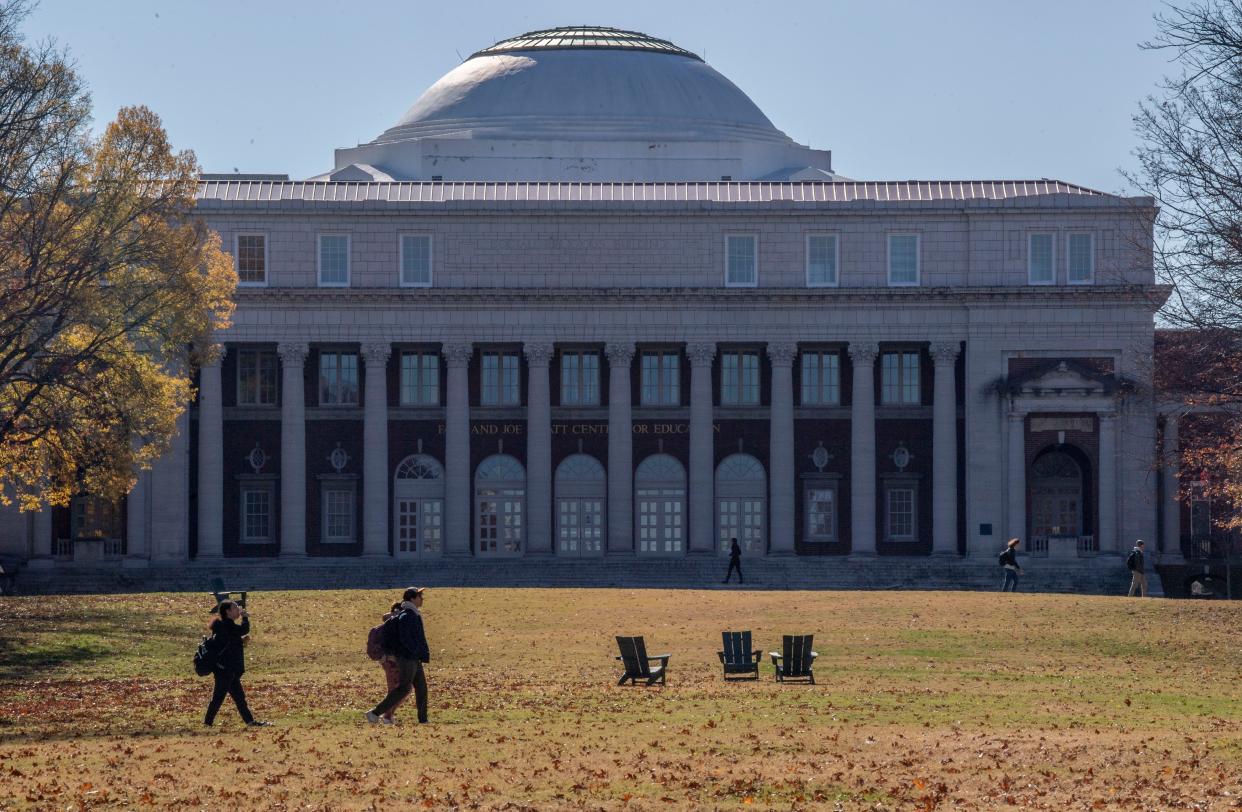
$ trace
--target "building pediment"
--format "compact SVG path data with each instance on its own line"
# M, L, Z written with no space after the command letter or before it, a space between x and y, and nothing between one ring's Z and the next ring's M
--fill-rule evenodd
M1065 397L1069 396L1092 397L1116 395L1129 389L1129 383L1111 373L1101 371L1093 366L1071 359L1051 359L1047 363L1009 377L1001 382L1001 390L1012 397Z

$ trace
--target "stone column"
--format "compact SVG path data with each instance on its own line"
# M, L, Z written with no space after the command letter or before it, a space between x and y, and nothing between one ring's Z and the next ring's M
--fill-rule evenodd
M770 552L777 555L789 555L794 553L795 489L794 450L794 408L792 366L797 355L797 344L789 343L768 343L767 350L772 367L772 384L770 404L769 502Z
M608 479L608 553L634 553L633 522L633 479L631 385L631 366L635 352L635 344L627 342L608 343L604 349L609 365Z
M31 560L27 562L27 566L33 568L43 568L53 566L53 507L46 506L33 514L32 529Z
M204 348L200 377L199 401L197 509L198 517L197 559L217 559L223 556L223 424L220 364L226 349L219 344Z
M446 473L446 499L445 510L446 526L445 555L470 555L471 472L468 368L474 349L470 343L444 344L443 353L448 371L446 403L445 467Z
M714 513L714 468L712 364L716 349L714 343L694 343L687 346L687 353L691 366L691 395L689 435L690 443L689 499L689 552L706 553L716 549Z
M960 346L958 342L937 342L930 349L934 365L933 437L933 555L956 555L958 530L957 521L958 490L957 471L957 418L955 366Z
M1115 413L1099 413L1098 417L1099 425L1099 468L1098 489L1099 501L1098 548L1101 553L1120 553L1122 549L1117 530L1117 484L1116 429L1117 417Z
M141 566L146 564L151 557L150 543L148 532L148 512L147 507L150 473L146 471L139 471L134 486L128 494L126 504L126 542L127 552L123 565L132 566Z
M525 343L524 350L528 368L527 437L527 552L548 553L552 551L552 492L550 403L549 384L549 363L553 353L553 345L546 343Z
M282 366L280 473L281 496L280 531L280 555L285 558L305 556L306 552L306 476L304 367L309 351L308 343L279 343L277 350Z
M361 346L365 367L365 381L363 455L364 459L363 472L363 555L374 557L389 556L388 415L387 390L387 364L391 354L391 345L387 343L368 343Z
M1163 484L1163 525L1162 529L1163 547L1161 563L1178 564L1184 563L1181 545L1181 504L1178 498L1180 458L1179 435L1180 414L1171 413L1165 416L1163 439L1163 466L1162 470Z
M877 343L859 343L851 342L847 350L852 362L851 455L851 555L869 556L876 554L876 468L874 367L879 351Z
M1025 414L1011 411L1008 417L1008 466L1007 487L1008 521L1007 538L1018 537L1026 545L1031 541L1026 537L1026 510Z
M177 431L168 454L155 461L149 474L150 531L148 548L151 560L183 562L189 560L189 526L196 518L189 515L190 473L190 422L188 409L182 411L176 422Z

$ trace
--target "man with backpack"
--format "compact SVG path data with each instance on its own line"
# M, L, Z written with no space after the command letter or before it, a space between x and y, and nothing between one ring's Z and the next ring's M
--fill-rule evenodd
M1147 586L1145 570L1144 552L1145 544L1143 540L1137 540L1134 547L1127 557L1126 564L1132 576L1128 597L1133 597L1138 590L1141 597L1147 597Z
M411 587L405 590L399 613L384 623L383 628L384 647L388 655L394 659L399 682L376 707L364 714L367 721L376 724L406 698L413 688L415 695L419 724L428 722L428 691L423 665L429 662L430 655L420 610L423 603L424 589Z

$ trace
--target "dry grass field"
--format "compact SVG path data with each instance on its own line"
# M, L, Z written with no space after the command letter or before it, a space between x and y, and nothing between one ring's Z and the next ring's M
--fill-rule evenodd
M370 726L360 714L383 694L382 673L363 653L366 632L394 595L371 591L265 593L252 596L247 685L254 711L274 727L246 730L227 703L214 731L200 725L211 682L194 677L188 661L207 618L204 596L191 594L0 599L0 809L193 808L238 809L650 809L683 808L882 809L1242 809L1242 604L998 594L466 589L429 591L424 611L431 644L432 723ZM715 653L723 629L752 629L759 647L777 648L781 633L814 633L819 654L816 686L776 684L766 663L759 683L722 683ZM652 651L673 654L667 688L616 687L615 634L644 634Z

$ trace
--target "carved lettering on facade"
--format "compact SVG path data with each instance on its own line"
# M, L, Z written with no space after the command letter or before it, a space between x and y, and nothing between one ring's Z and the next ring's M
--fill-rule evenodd
M1094 430L1093 420L1088 417L1032 417L1030 421L1030 429L1032 433L1050 431L1076 431L1091 434Z

